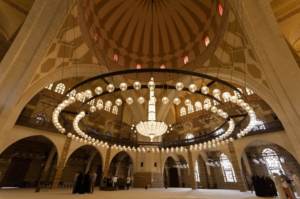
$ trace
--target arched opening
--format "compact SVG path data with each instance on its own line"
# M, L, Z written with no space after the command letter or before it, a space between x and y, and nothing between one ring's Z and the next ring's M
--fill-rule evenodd
M29 188L36 187L40 181L41 187L49 186L52 184L55 175L57 162L57 150L54 144L48 139L43 136L32 136L20 140L14 143L4 150L0 157L0 166L1 170L0 181L0 187L12 187Z
M206 167L205 162L201 155L199 154L196 160L196 161L198 165L199 181L197 182L197 186L203 188L207 188L211 187L209 185L207 170ZM197 172L196 169L196 165L195 168L195 175L197 175L196 172Z
M134 168L133 161L129 154L123 151L118 153L113 157L113 158L110 163L109 169L107 175L106 183L106 187L117 187L120 189L124 190L129 187L133 186L133 182Z
M179 177L178 172L179 172L177 167L176 166L175 160L171 157L168 157L164 165L164 178L165 186L168 187L179 187Z
M68 187L73 186L74 182L75 178L74 180L75 175L79 172L83 175L87 174L88 172L93 173L91 172L95 171L97 175L95 183L95 186L100 186L100 181L102 173L102 159L101 155L98 150L94 147L93 146L85 145L75 150L70 156L67 161L63 171L62 174L61 179L59 183L59 187Z

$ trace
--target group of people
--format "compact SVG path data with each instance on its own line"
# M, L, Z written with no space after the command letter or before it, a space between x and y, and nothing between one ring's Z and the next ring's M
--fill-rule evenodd
M75 194L83 194L88 193L92 194L94 191L95 182L97 177L97 175L95 171L91 172L93 173L88 172L83 176L82 172L79 172L75 175L74 180L74 187L72 193Z
M252 184L254 188L256 195L256 196L263 197L271 197L279 195L280 199L294 199L296 198L294 194L295 191L299 197L300 195L300 181L299 177L295 175L292 171L290 171L291 179L289 179L280 169L279 174L275 173L273 175L265 176L252 176ZM295 190L293 190L292 186L292 182L293 182Z

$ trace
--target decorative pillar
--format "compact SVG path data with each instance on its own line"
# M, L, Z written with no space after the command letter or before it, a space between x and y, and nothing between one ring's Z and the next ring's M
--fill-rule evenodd
M190 150L188 150L188 161L190 174L191 180L191 188L193 189L197 189L197 184L194 173L195 173L194 170L194 162L192 158L192 155Z
M103 178L106 177L106 179L108 174L109 168L109 163L111 151L111 148L108 148L107 150L106 157L105 161L104 170L102 174L102 179L100 179L100 184L99 188L100 190L102 186L103 188Z
M235 151L235 149L232 142L231 141L228 145L229 150L231 158L231 162L235 173L238 186L240 191L242 192L246 192L247 190L247 182L244 175L242 171L242 168L239 167L239 165Z
M52 184L52 189L57 189L60 181L65 164L67 159L67 155L69 150L72 139L67 137L66 138L65 144L64 146L61 157L60 158L58 166L56 170L56 172L54 180Z

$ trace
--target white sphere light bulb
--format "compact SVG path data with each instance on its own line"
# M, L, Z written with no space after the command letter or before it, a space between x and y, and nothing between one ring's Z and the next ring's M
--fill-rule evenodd
M207 111L210 109L211 105L209 104L204 104L203 108Z
M203 86L201 89L201 92L206 95L208 94L210 90L207 86Z
M115 88L114 85L110 84L107 86L107 91L111 93L112 92L113 92Z
M211 111L214 113L216 113L218 109L216 108L218 107L213 106L212 108L211 106Z
M127 84L123 82L124 83L121 83L119 87L121 91L123 91L127 90Z
M230 101L233 103L237 103L238 98L236 97L238 96L233 95L235 96L231 96L230 99Z
M130 97L129 96L126 100L126 102L129 106L130 105L133 103L133 99Z
M221 91L218 89L214 89L212 94L214 95L212 96L220 96L221 95Z
M139 90L141 87L141 83L139 81L135 81L137 82L134 82L133 86L135 90Z
M195 84L191 84L189 87L190 92L195 92L197 90L197 86Z
M138 103L141 104L143 104L145 101L144 97L139 97L138 99Z
M226 100L230 100L231 95L230 94L229 92L224 92L222 95L223 99Z
M154 90L155 86L155 83L153 78L151 78L151 79L148 83L148 87L150 90Z
M92 94L91 90L86 90L84 93L85 97L89 98L93 95Z
M76 98L78 101L82 99L82 93L77 93L76 96Z
M104 104L108 107L112 107L112 102L110 101L108 101Z
M99 110L103 109L103 105L104 104L100 103L99 104L98 103L96 107L99 109L97 110Z
M167 97L163 97L162 99L162 103L165 105L169 103L169 99Z
M195 103L195 107L196 107L200 108L202 104L200 104L202 103L198 101L196 102Z
M173 101L173 102L175 105L179 105L181 101L180 100L179 98L175 98Z
M177 87L175 88L179 91L181 91L184 87L183 83L179 82L178 82L175 87Z
M102 94L103 93L103 89L100 87L96 87L95 89L95 93L98 95Z
M186 106L191 106L191 100L190 99L186 99L184 103Z
M91 106L90 109L90 110L92 113L96 111L96 107L95 106Z
M116 105L118 106L122 105L122 101L119 97L115 102Z

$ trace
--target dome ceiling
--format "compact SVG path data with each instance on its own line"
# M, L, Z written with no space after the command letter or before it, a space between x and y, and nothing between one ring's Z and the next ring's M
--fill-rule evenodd
M120 0L116 1L106 0L89 0L85 8L79 9L78 19L82 34L85 41L93 54L98 58L101 63L109 66L111 70L135 69L139 63L142 68L159 68L162 64L167 68L180 69L188 69L194 60L197 59L197 64L203 64L210 56L215 46L213 41L216 35L226 32L220 30L221 22L225 15L221 16L219 12L219 5L225 8L224 0L154 0L152 5L152 0ZM204 39L208 36L210 40L210 44L206 47ZM183 60L185 56L189 56L189 64L184 64ZM100 36L98 42L94 41L95 32ZM118 62L113 61L114 53L118 55ZM226 29L226 25L221 27L225 27L221 29Z

